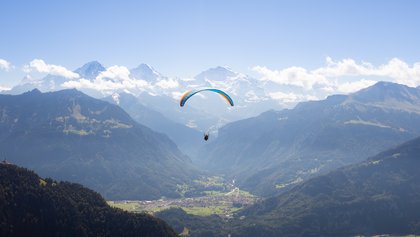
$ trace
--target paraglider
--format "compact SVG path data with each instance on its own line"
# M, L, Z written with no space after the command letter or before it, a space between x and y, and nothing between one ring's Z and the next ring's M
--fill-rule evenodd
M204 89L198 89L185 92L180 100L180 106L183 107L189 98L198 93L204 91L208 91L215 92L222 96L230 105L230 106L234 106L234 103L230 96L228 94L221 90L212 88L208 88ZM207 132L205 133L204 134L204 139L206 142L209 138L209 133Z
M228 103L232 106L234 106L234 103L230 96L228 94L221 90L212 88L208 88L206 89L202 89L187 91L182 97L180 101L180 106L183 107L188 99L192 97L194 95L200 92L205 91L210 91L215 92L219 94L225 99L226 99Z

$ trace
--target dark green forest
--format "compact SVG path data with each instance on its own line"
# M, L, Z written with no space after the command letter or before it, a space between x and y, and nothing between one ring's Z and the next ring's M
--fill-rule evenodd
M97 193L78 184L67 182L58 182L48 178L42 179L32 171L9 164L4 163L0 165L0 236L142 236L147 237L168 236L177 236L175 232L163 221L146 214L136 214L109 207L103 198Z

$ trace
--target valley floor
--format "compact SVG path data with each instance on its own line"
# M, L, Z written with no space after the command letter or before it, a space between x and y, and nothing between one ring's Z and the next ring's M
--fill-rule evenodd
M247 206L254 204L259 198L245 191L243 191L236 187L234 187L230 192L208 192L206 196L174 199L164 199L145 201L128 200L116 201L108 201L108 205L115 207L131 212L142 212L151 213L151 214L171 208L181 208L189 214L204 216L212 215L215 214L225 218L230 218L233 213Z

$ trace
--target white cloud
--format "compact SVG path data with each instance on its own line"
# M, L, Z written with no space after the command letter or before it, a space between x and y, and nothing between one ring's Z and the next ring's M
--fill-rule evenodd
M10 62L9 62L4 59L1 59L0 57L0 69L2 69L6 71L7 71L12 67Z
M291 67L280 70L272 70L263 66L254 66L252 70L262 75L260 80L267 81L271 81L281 85L295 86L310 90L317 86L324 89L324 91L352 92L358 89L363 85L370 85L376 81L370 80L360 80L360 77L377 77L381 80L387 80L411 86L416 86L420 85L420 62L416 62L411 66L397 58L393 58L387 63L382 65L376 66L370 63L364 62L358 63L352 59L344 59L340 61L334 61L327 56L325 66L311 71L301 67ZM357 80L352 82L340 79L343 77L351 77Z
M272 81L276 83L281 85L285 85L301 87L307 90L312 89L316 84L323 85L328 84L326 78L316 74L314 74L301 67L291 67L281 70L271 70L266 67L262 66L256 66L252 68L256 72L262 75L261 80L266 81Z
M361 79L363 80L352 82L347 82L339 84L336 88L336 92L342 93L346 94L354 92L370 86L371 86L377 82L378 81L371 80Z
M171 93L172 97L173 98L177 100L181 99L184 94L184 92L174 91L176 92L173 92Z
M51 74L64 76L71 79L64 83L62 87L96 90L109 95L114 93L125 92L136 94L146 91L150 94L157 95L163 94L179 99L182 95L181 91L187 90L192 88L209 86L219 88L239 97L246 102L251 103L270 99L277 100L280 104L289 105L300 101L322 99L331 94L344 93L351 93L372 85L380 80L385 80L413 86L420 86L420 62L410 65L396 57L381 65L376 65L366 62L358 62L349 58L335 61L327 57L324 65L313 70L297 66L274 70L264 66L256 66L251 69L260 75L259 81L242 74L237 73L233 76L217 80L206 80L200 81L193 78L169 78L161 76L152 82L136 79L127 67L115 65L102 72L93 80L85 79L61 66L47 64L42 60L36 59L31 62L25 68L29 71L35 70L39 72L46 72ZM37 81L29 77L29 81Z
M78 74L71 71L62 66L50 64L46 64L43 60L39 59L35 59L31 61L29 65L25 65L24 67L24 71L28 73L34 70L43 73L47 73L53 75L60 76L71 79L75 79L80 78Z
M196 80L193 78L180 78L181 81L186 82L191 82Z
M63 87L70 88L82 88L93 89L95 88L95 84L93 82L86 79L82 78L83 79L75 80L68 81L62 84Z
M0 91L7 91L12 89L9 87L4 86L0 85Z
M112 96L112 98L116 103L117 104L119 105L120 103L120 95L117 93L113 93Z
M395 82L408 85L409 86L416 86L420 85L420 61L413 64L412 68L406 63L399 59L393 58L388 64L380 66L375 72L378 76L387 76L394 79Z
M192 89L197 88L203 85L197 84L189 84L185 87L188 89Z
M322 67L312 71L311 73L317 75L330 78L332 77L351 76L364 76L369 75L372 70L375 69L373 65L369 63L363 62L361 64L357 64L353 59L343 59L342 61L334 62L330 57L326 57L326 67Z
M285 103L293 103L305 100L317 100L318 98L314 96L309 95L305 95L289 92L290 93L286 93L279 91L277 92L272 92L268 94L272 99L281 101Z
M381 65L376 67L370 63L364 62L357 64L354 60L350 59L345 59L341 61L335 62L330 58L327 58L327 67L317 69L313 71L314 74L318 74L327 77L354 76L361 76L384 77L388 78L392 81L410 86L418 86L420 83L420 62L414 63L412 67L405 62L397 58L393 58L386 64Z
M126 91L130 92L135 91L143 91L151 88L147 81L136 79L130 77L130 72L127 68L123 66L119 66L115 65L110 67L105 71L101 72L93 81L82 78L78 80L74 80L65 82L62 86L68 88L91 89L107 93L111 93L117 91Z
M163 89L171 89L179 87L179 84L177 80L172 79L168 79L166 80L162 80L158 81L155 85Z
M212 87L217 88L228 91L231 91L232 87L232 83L230 81L226 80L227 81L219 80L221 81L211 80L205 79L205 82L209 84Z
M99 74L96 79L98 80L109 79L116 82L121 81L119 82L128 81L131 79L129 77L130 73L129 69L123 66L119 66L115 65L108 68L104 71Z
M27 75L26 74L22 80L21 80L20 84L22 84L22 85L27 83L30 84L40 84L42 83L42 79L40 78L35 78L28 74Z
M255 92L256 91L251 90L247 92L246 91L245 96L246 100L244 101L251 102L258 102L264 100L264 98L260 98Z

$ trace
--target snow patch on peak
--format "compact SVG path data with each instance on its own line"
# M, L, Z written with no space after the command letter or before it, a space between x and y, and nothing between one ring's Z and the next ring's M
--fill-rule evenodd
M161 78L165 78L151 66L147 64L142 63L137 67L131 70L131 76L132 76L136 79L140 79L148 81L155 81Z
M97 77L100 73L106 70L98 61L92 61L85 64L81 67L75 70L75 72L79 74L81 77L89 79L93 79Z
M226 67L223 67L219 66L217 67L208 69L208 70L202 72L196 76L194 78L197 80L201 81L212 80L210 81L219 80L217 81L228 79L226 78L234 77L238 75L239 74Z
M25 75L19 84L20 85L26 84L37 85L43 82L42 78L33 78L31 75L27 74L29 75Z

